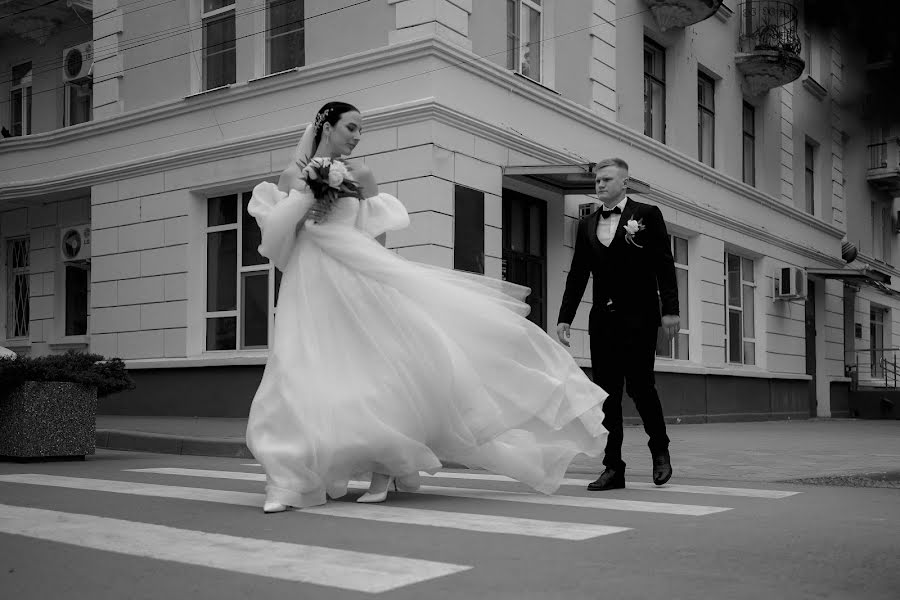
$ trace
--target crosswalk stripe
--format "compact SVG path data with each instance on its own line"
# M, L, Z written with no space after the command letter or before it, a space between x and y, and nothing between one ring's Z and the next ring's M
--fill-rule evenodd
M562 495L545 496L533 493L424 485L415 493L538 504L667 514L691 516L702 516L727 511L731 508L654 502L607 498L566 496ZM265 474L227 471L175 468L148 468L128 470L135 472L254 481L265 481ZM367 487L368 483L355 481L350 486L359 487Z
M315 546L240 537L103 517L0 504L0 532L135 556L175 562L368 593L379 593L468 570L470 566L328 548Z
M660 486L651 483L637 482L629 482L625 486L630 489L649 490L665 492L691 493L695 494L777 499L793 496L802 492L790 491L708 486L700 486L676 484L667 484ZM450 472L440 472L436 474L427 476L436 478L509 482L516 482L511 478L499 475L478 473ZM562 485L585 488L591 480L585 479L567 478L562 481Z
M639 482L627 482L626 489L647 490L662 492L689 493L693 494L772 499L781 499L803 493L799 491L769 490L765 489L676 484L669 483L659 486L651 483ZM505 476L487 473L455 472L444 471L431 475L422 473L422 478L466 479L505 482L516 482L516 480ZM585 488L591 480L575 478L566 478L561 481L562 486ZM262 467L260 463L246 463L241 466Z
M626 527L542 520L478 514L343 502L338 502L325 505L303 509L302 513L455 529L575 541L579 541L627 531ZM0 475L0 482L18 483L114 493L211 502L244 506L261 507L264 500L264 494L255 493L118 481L31 474Z

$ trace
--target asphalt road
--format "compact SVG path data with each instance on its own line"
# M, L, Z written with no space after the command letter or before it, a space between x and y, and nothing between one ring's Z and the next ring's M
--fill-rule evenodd
M394 493L384 505L362 505L352 502L361 490L318 509L269 515L262 514L263 471L246 460L102 451L84 462L0 463L0 598L143 599L301 598L330 600L387 597L397 600L502 598L507 599L799 599L848 598L897 600L900 587L900 490L676 478L662 489L634 477L628 489L602 493L586 492L583 479L570 481L553 498L529 493L522 485L474 472L451 472L427 480L419 493Z

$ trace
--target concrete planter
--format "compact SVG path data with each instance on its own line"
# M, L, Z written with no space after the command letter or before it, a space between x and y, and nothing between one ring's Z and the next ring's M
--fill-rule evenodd
M97 401L97 391L95 387L69 382L26 381L4 397L0 397L0 457L19 459L32 459L66 457L83 457L95 453L95 436Z

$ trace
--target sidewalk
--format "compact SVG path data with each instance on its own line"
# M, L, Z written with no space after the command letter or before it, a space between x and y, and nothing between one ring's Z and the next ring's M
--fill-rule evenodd
M771 481L824 476L900 471L900 420L813 419L801 421L768 421L760 422L669 425L670 449L675 476L681 478ZM167 417L130 417L97 415L97 448L195 455L252 458L244 439L247 419ZM651 468L645 433L641 427L626 427L623 455L628 465L629 475L650 478ZM600 460L581 456L570 466L569 473L596 474L604 469Z

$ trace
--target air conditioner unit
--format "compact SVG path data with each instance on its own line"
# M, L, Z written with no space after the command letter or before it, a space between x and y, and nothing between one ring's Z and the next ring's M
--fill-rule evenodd
M807 294L807 279L805 271L797 267L788 266L777 269L774 279L774 283L775 289L773 295L774 300L806 298Z
M62 261L67 262L83 262L90 261L90 237L91 230L89 225L63 227L60 232L60 253Z
M93 42L87 42L72 47L66 48L63 52L63 82L82 80L90 76L93 63Z

